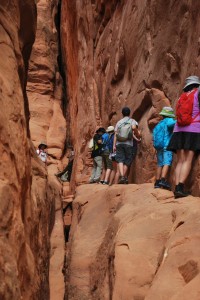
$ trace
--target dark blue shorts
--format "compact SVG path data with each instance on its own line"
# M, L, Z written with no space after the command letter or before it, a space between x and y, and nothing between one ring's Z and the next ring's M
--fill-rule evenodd
M126 144L118 144L116 147L116 154L115 159L117 163L122 163L128 166L130 166L136 154L137 148Z

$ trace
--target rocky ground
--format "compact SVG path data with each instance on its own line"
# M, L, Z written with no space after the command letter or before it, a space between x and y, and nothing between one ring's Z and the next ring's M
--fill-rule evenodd
M67 260L68 264L67 271L67 299L86 300L92 299L135 300L184 300L200 298L200 277L199 272L200 260L199 256L200 240L199 226L200 214L199 210L200 198L190 197L175 200L172 192L153 188L152 184L131 185L115 185L111 187L99 185L83 185L77 189L76 197L73 203L73 215Z

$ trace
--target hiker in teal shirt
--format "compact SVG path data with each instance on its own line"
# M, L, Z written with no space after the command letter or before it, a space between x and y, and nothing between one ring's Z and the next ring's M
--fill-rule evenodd
M164 107L160 113L161 116L163 116L163 120L160 121L156 126L153 131L153 143L155 150L156 148L157 156L157 164L156 181L154 185L154 188L162 188L170 190L171 188L170 184L168 183L166 178L170 167L172 163L173 155L172 151L167 150L173 131L174 126L176 122L174 119L175 117L173 110L171 107Z

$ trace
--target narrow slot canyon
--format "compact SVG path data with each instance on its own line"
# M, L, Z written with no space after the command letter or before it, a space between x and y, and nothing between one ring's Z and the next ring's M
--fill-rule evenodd
M200 76L200 21L198 15L200 5L198 1L150 0L141 1L123 0L0 0L0 7L0 218L0 299L5 300L187 300L200 300L200 236L199 232L200 170L200 156L196 152L186 184L191 193L187 198L175 199L172 191L154 188L156 169L156 154L152 140L152 130L160 119L159 113L164 106L175 108L186 78L191 75ZM88 144L98 127L114 126L121 117L121 111L124 106L130 107L132 117L138 122L142 137L141 141L137 146L137 154L130 168L129 184L115 184L111 186L99 184L88 184L93 164ZM36 153L40 144L47 145L47 162L43 163ZM177 159L175 154L168 180L174 189L174 175ZM70 179L59 175L72 160L73 165Z

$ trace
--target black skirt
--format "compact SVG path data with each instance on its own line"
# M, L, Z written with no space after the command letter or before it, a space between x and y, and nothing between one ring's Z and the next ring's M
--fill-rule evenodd
M191 150L197 152L195 151L200 151L200 133L181 132L174 132L167 148L167 150L169 150L175 152L178 150Z

